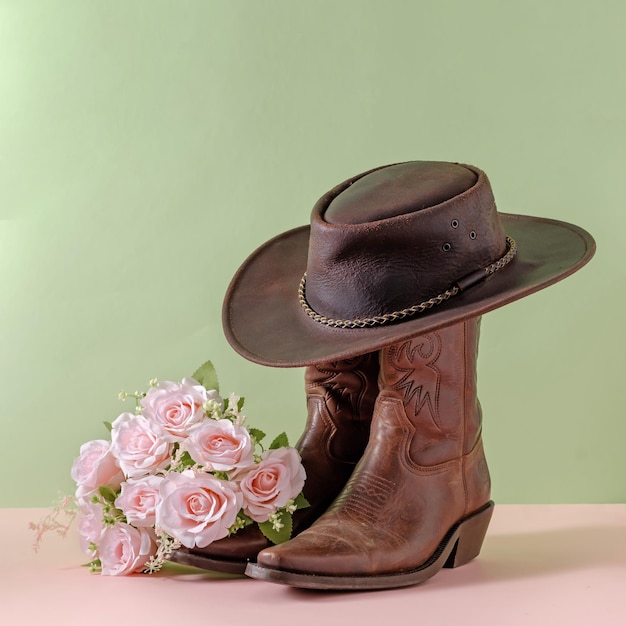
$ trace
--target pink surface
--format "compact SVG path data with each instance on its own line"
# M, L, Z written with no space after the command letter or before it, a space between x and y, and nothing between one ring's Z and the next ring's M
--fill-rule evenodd
M270 625L317 626L339 624L354 626L396 622L418 626L444 626L449 624L550 625L591 624L595 626L626 626L626 505L498 505L480 558L457 570L445 570L421 586L391 591L343 594L303 591L249 579L225 579L182 567L155 575L114 578L91 575L79 565L85 561L74 535L65 539L49 536L37 555L31 550L32 532L27 529L28 521L39 521L46 511L42 509L0 509L0 525L4 556L0 572L0 613L4 624L115 624L119 626L145 624Z

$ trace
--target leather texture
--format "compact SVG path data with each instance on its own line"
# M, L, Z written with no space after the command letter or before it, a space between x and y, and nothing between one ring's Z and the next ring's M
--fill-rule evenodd
M332 199L323 213L325 221L332 224L355 224L372 222L402 215L437 205L465 192L475 184L479 176L471 170L458 164L441 162L403 163L380 169L355 181L344 191Z
M381 351L380 392L375 406L369 443L348 484L327 512L307 530L288 542L259 552L258 565L269 569L323 576L351 577L382 576L415 570L430 559L454 525L489 504L490 480L481 440L481 410L476 391L476 362L480 319L472 319L392 346Z
M303 493L312 506L294 513L294 535L311 525L330 505L345 485L367 445L373 409L378 392L378 378L379 366L377 353L371 353L345 360L307 367L305 371L305 387L308 411L305 429L296 446L300 453L307 476ZM230 537L214 542L205 548L183 549L173 559L214 570L220 570L220 560L243 563L242 574L246 562L255 560L259 551L272 545L254 524ZM200 558L193 560L188 557L195 556Z

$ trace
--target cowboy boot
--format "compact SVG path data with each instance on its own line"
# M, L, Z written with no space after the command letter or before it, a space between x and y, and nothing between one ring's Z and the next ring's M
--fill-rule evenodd
M378 393L378 353L372 353L350 359L306 367L305 372L305 385L308 413L305 429L296 446L307 474L303 492L311 507L295 511L293 518L293 534L295 535L311 525L331 504L344 487L367 445L374 404ZM173 561L210 570L238 574L243 574L248 563L255 560L258 553L271 545L256 524L245 528L231 536L214 542L205 548L179 549L169 557Z
M379 589L412 585L429 578L442 568L462 565L478 555L492 513L493 503L489 500L490 482L481 439L481 411L476 392L476 362L480 318L460 323L383 349L380 354L380 390L373 416L369 444L346 487L326 513L308 529L292 540L261 552L255 564L249 566L246 573L255 578L303 587L326 589Z

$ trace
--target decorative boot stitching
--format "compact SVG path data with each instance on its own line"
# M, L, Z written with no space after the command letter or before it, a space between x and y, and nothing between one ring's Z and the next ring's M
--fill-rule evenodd
M343 502L346 506L353 500L367 503L367 506L362 507L359 503L355 507L363 510L378 511L383 509L395 490L395 483L368 471L361 471L357 476L353 476L348 483L342 495L338 498L337 502Z
M412 412L415 418L426 407L435 426L442 432L439 414L439 398L441 382L441 373L436 363L442 352L442 341L439 333L431 333L413 341L408 341L389 350L389 365L400 374L404 374L399 380L391 385L393 389L403 394L403 404ZM411 364L404 368L400 361L405 361Z
M390 500L393 498L396 486L393 482L367 471L363 471L349 482L346 488L336 501L335 506L340 508L340 514L349 518L360 525L366 523L377 530L378 539L386 538L387 545L396 547L406 543L406 538L391 530L384 520L384 513Z
M333 362L326 365L322 364L314 366L323 378L308 385L311 390L317 387L324 389L326 402L332 412L345 411L356 419L360 418L361 405L367 389L368 380L366 375L356 368L364 358ZM347 370L340 369L340 363L348 366ZM335 407L330 403L335 402Z

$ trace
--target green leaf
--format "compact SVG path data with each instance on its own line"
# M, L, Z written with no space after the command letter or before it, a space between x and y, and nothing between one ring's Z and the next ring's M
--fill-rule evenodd
M107 486L101 486L97 489L99 493L104 500L110 503L114 503L117 496L116 492L111 488Z
M277 531L273 528L273 524L269 521L258 523L259 528L265 537L273 543L278 544L283 543L290 540L293 526L292 517L284 510L279 513L280 517L280 522L284 526Z
M112 430L112 426L111 422L107 421L102 422L107 429L110 433Z
M276 437L272 442L269 447L271 450L289 446L288 438L285 432L283 432Z
M299 511L299 509L302 509L307 508L311 506L307 499L305 497L302 492L294 499L294 503Z
M181 465L185 468L194 466L195 462L191 456L188 451L185 451L181 454L180 459Z
M249 431L250 436L258 443L259 443L265 438L266 434L262 430L255 428L250 428Z
M243 407L245 402L245 398L241 397L240 397L238 401L237 406L238 411L241 411Z
M193 373L192 377L208 390L214 390L219 392L219 384L216 370L211 361L206 361Z

